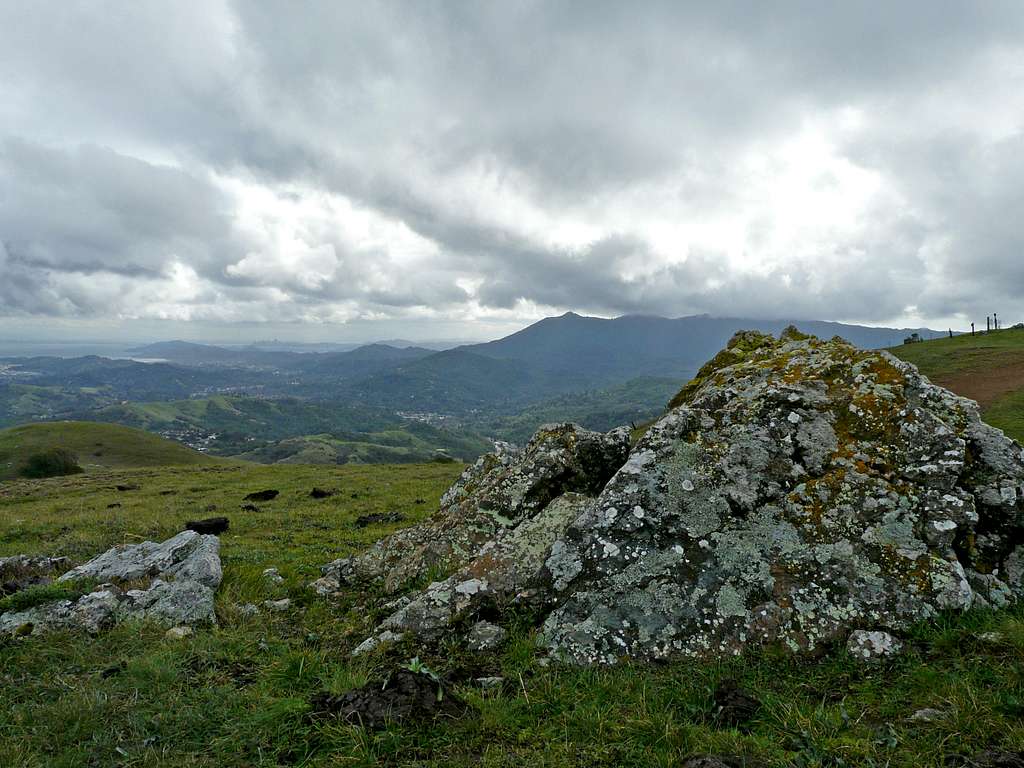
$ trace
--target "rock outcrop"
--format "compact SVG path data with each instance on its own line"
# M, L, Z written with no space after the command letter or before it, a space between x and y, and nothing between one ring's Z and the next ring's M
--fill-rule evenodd
M386 538L365 555L327 565L320 590L357 578L379 579L393 592L430 567L445 567L451 575L400 601L363 648L407 634L430 640L469 624L504 601L526 601L544 617L540 636L552 653L577 663L613 663L621 657L720 656L771 643L799 653L846 640L854 630L897 632L916 621L974 605L1000 606L1024 596L1024 453L1021 446L980 421L977 404L932 384L913 367L886 353L859 350L837 338L826 342L788 329L779 340L754 332L739 333L679 394L667 412L627 451L624 429L600 436L570 425L543 428L523 452L483 458L451 489L431 522Z
M59 629L83 629L91 633L96 633L128 618L147 618L170 626L215 623L214 595L222 579L218 537L185 531L162 543L146 542L135 545L116 547L58 577L57 583L100 583L97 588L73 600L52 601L21 611L10 611L0 615L0 634L27 634Z
M596 496L629 454L629 433L625 428L602 434L568 424L542 426L524 450L487 454L470 467L442 498L439 512L425 523L401 531L381 541L362 555L337 560L323 568L324 577L313 584L324 595L349 582L377 580L391 593L437 568L450 570L466 565L509 534L544 525L536 520L557 501L562 504L567 494ZM545 549L541 541L536 549Z

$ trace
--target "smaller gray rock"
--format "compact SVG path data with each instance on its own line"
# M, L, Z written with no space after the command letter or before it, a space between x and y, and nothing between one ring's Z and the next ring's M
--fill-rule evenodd
M69 562L67 557L58 557L54 558L24 555L15 555L8 557L0 557L0 596L17 592L29 587L50 583L54 572L65 569Z
M471 628L467 636L467 647L472 651L487 651L495 649L503 643L507 635L506 631L501 627L486 621L480 621Z
M857 630L851 633L847 645L848 652L858 660L871 663L894 656L902 650L903 645L901 641L886 632Z
M291 600L287 598L276 600L267 600L263 602L264 607L271 611L282 612L289 610L291 606Z
M284 578L280 575L279 570L275 567L271 567L265 569L262 573L263 578L268 582L272 584L280 584L284 582Z
M763 768L764 764L752 758L717 755L694 755L685 759L680 768Z
M933 708L923 708L914 712L907 720L914 722L933 723L945 719L946 713L940 710Z
M169 629L165 634L165 638L169 640L181 640L194 634L193 628L189 626L179 626Z
M259 613L259 609L255 604L249 603L237 605L236 611L239 615L245 618L251 618Z
M0 615L0 635L34 633L59 629L81 629L94 634L126 619L151 619L171 627L199 623L215 624L214 594L222 579L218 537L185 531L163 542L144 542L135 545L115 547L61 576L57 582L91 579L104 582L90 593L75 600L54 601L19 613L9 612ZM144 583L152 579L146 587L124 591L125 582Z
M991 632L986 632L978 634L977 636L979 640L985 643L996 645L1001 644L1005 641L1005 637L1002 632L993 631Z
M222 579L222 571L219 555L219 539L215 536L199 534L193 531L184 531L161 543L147 541L133 545L115 547L62 575L57 581L61 582L89 578L104 581L124 582L160 576L197 582L213 589L218 587Z
M386 630L368 638L361 643L353 650L352 655L357 656L373 650L383 644L400 641L404 635L388 630Z
M341 588L341 583L337 577L330 575L326 575L310 583L310 588L319 596L326 597L338 592ZM342 561L335 561L334 565Z
M181 580L169 582L158 579L153 581L148 590L132 590L126 593L124 604L120 607L123 615L139 618L146 617L167 625L193 624L197 623L212 624L217 623L214 608L214 590L197 581Z
M45 631L69 629L80 629L92 634L96 634L116 623L119 604L123 596L117 588L102 589L84 596L75 601L63 600L42 605L20 612L8 612L0 615L0 635L38 634Z

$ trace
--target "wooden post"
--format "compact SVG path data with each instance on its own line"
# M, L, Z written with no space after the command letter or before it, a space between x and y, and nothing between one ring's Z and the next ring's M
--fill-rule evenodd
M998 330L999 328L998 321L998 317L996 313L993 313L993 322L994 330Z
M971 335L974 336L975 334L975 324L973 321L971 324Z

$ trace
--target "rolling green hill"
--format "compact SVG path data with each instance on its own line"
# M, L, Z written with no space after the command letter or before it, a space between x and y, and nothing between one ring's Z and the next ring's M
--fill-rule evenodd
M988 334L964 335L897 346L890 349L893 354L916 365L931 380L979 403L985 421L1003 430L1006 434L1020 442L1024 442L1024 329L1011 328Z
M44 386L0 381L0 428L45 419L69 418L74 414L105 406L116 402L116 398L104 388Z
M128 425L191 443L191 439L216 434L218 438L209 444L209 450L219 455L231 455L250 450L264 443L307 434L331 433L337 436L354 436L396 427L402 424L402 420L382 410L363 407L353 407L340 403L314 403L293 399L268 399L222 396L160 402L124 402L97 409L87 415L87 419Z
M81 466L87 473L100 469L215 464L217 460L177 443L143 431L117 425L86 422L55 422L19 426L0 431L0 480L14 478L23 460L34 453L53 448L65 448L77 455Z
M458 459L469 462L493 449L493 444L472 433L461 434L418 422L408 422L401 427L341 438L331 434L312 434L288 438L239 454L238 458L262 463L315 464L419 463L446 458Z
M469 461L492 449L492 444L472 431L464 430L457 432L405 419L380 408L339 403L317 403L288 398L275 400L239 397L216 396L209 398L168 402L122 403L105 407L88 414L88 418L133 426L190 444L203 444L212 455L235 456L265 463L401 463L430 461L439 451Z

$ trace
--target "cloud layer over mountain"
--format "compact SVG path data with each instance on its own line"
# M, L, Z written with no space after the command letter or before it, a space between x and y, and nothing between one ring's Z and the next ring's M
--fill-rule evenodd
M1008 319L1024 319L1024 131L1024 7L1018 2L784 3L325 3L208 2L8 3L0 6L0 316L25 322L70 317L94 323L162 319L179 323L384 324L395 332L477 324L517 325L554 312L746 315L965 325L995 309Z

